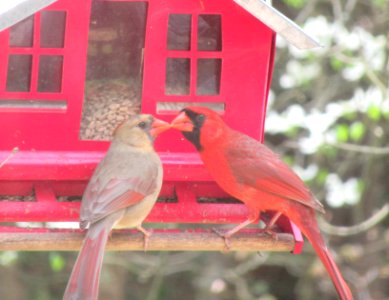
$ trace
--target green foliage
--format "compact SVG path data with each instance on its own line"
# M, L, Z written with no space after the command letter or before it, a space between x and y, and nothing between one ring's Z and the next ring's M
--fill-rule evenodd
M6 266L11 265L16 261L18 257L18 253L14 251L3 251L5 252L0 252L0 265Z
M366 185L364 180L363 179L359 179L358 182L358 190L360 193L361 194L365 191Z
M50 296L48 295L48 291L46 290L41 289L37 289L32 296L31 299L36 300L50 300Z
M55 272L59 272L63 270L65 266L65 261L63 257L63 256L58 253L54 252L51 252L49 255L49 261L51 269Z
M376 6L380 8L383 8L385 5L386 0L373 0L372 3Z
M293 165L295 160L293 159L295 158L289 155L286 155L282 157L282 160L287 164L290 166L292 166Z
M323 169L320 169L316 177L315 178L317 183L321 186L323 186L325 183L329 173L327 169L321 168Z
M285 133L288 138L295 138L298 134L299 133L301 128L297 126L291 126L290 129L289 127Z
M345 142L348 141L349 137L349 126L345 124L341 123L343 124L340 124L336 125L336 135L337 141L341 142Z
M364 137L366 129L364 124L361 121L357 121L351 124L349 132L350 135L350 139L355 142L358 142Z
M358 115L356 111L350 111L346 112L341 116L345 119L349 121L353 121L357 119L358 117Z
M307 0L283 0L284 3L293 8L297 9L301 8L306 4Z
M252 291L257 295L263 295L268 293L269 291L269 287L268 282L260 280L258 280L253 286Z
M336 158L338 154L338 150L334 147L326 145L322 145L319 149L319 150L318 154L321 155L325 156L328 159L336 159Z
M376 105L372 104L373 105L370 105L367 111L367 114L370 119L374 121L379 121L381 117L381 108Z
M342 70L346 65L343 61L335 57L331 57L330 62L330 64L333 69L333 70L338 71Z

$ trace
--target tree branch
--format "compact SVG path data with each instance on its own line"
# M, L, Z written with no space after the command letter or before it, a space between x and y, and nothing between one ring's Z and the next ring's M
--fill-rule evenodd
M389 147L378 147L361 145L346 143L327 143L328 146L331 146L339 149L356 152L367 154L380 155L385 155L389 154Z
M358 234L368 230L375 226L386 218L389 214L389 204L385 204L382 208L369 218L361 223L351 226L347 227L343 226L335 226L330 224L322 219L319 220L320 224L320 228L326 233L331 235L342 236L348 236Z

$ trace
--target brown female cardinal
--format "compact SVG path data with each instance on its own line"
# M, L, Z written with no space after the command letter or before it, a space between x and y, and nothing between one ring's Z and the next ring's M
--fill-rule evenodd
M137 228L145 235L145 248L149 234L141 225L155 203L162 184L162 165L159 157L153 147L154 140L158 134L170 127L169 123L156 119L150 115L137 115L131 117L123 123L115 130L113 140L107 153L96 169L87 186L81 203L80 218L80 225L82 229L88 228L84 241L66 288L63 300L92 300L97 299L98 295L100 272L102 265L105 245L112 228Z
M333 259L320 233L315 214L316 211L324 212L322 205L312 194L297 175L268 148L256 140L227 126L216 112L206 108L198 107L187 107L171 123L172 127L182 131L183 135L196 147L207 169L215 180L227 193L240 200L248 207L249 213L248 219L222 235L226 239L244 227L259 220L260 213L266 211L272 211L276 213L267 225L267 229L274 224L281 215L285 215L297 225L310 242L327 270L342 300L349 300L353 299L351 292Z

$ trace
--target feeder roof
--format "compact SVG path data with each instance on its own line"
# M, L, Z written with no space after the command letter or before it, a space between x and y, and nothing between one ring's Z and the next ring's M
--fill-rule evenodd
M308 49L322 46L315 39L308 34L300 27L295 23L277 10L265 1L261 0L233 0L235 2L263 23L283 37L290 43L296 47L300 49Z
M232 0L235 2L263 23L286 39L290 43L300 49L307 49L321 46L316 40L305 32L296 24L265 1L261 0ZM45 7L58 0L1 0L0 5L0 31L1 31L11 26L24 19Z
M0 31L1 31L9 27L30 16L36 12L58 0L0 0Z

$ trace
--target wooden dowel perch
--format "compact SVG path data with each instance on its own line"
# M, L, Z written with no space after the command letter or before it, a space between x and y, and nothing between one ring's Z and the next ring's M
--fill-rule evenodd
M84 235L82 231L74 232L62 232L54 231L52 232L14 232L0 233L0 251L8 250L21 251L79 251ZM147 251L226 251L225 247L224 240L211 230L207 231L189 231L166 230L162 231L154 231L148 241ZM230 245L230 251L293 251L295 240L291 234L284 233L280 233L273 237L270 235L258 232L239 232L229 239ZM114 231L109 239L107 246L107 250L126 251L144 251L144 241L143 236L140 232L128 231Z

